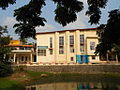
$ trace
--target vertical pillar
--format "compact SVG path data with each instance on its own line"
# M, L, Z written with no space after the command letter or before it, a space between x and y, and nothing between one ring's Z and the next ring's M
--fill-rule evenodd
M80 34L79 30L76 30L75 33L75 45L74 43L75 54L76 58L75 56L75 63L77 63L77 58L78 56L76 55L80 55L80 42L79 38ZM80 59L80 58L79 57L79 59Z
M109 60L108 57L109 59L109 54L107 52L107 63Z
M16 53L14 53L13 61L15 64L16 54Z
M55 36L54 45L55 46L54 53L54 62L57 63L57 58L59 54L59 33L57 32L55 32Z
M79 46L80 47L79 33L79 30L76 30L75 35L75 51L76 53L74 54L79 54L80 50Z
M30 55L30 62L32 62L32 52Z
M116 64L118 64L118 56L116 54Z
M69 61L68 62L69 58L69 52L70 54L69 49L70 49L69 46L69 31L66 31L65 34L65 49L66 53L65 51L66 57L65 61L66 59L65 63L68 63Z

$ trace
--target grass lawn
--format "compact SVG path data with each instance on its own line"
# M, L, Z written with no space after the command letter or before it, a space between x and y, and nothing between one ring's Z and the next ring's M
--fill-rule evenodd
M120 74L113 73L99 74L88 74L72 73L53 73L41 72L25 71L20 71L22 72L18 71L20 72L16 72L9 76L4 78L0 78L0 90L22 90L26 89L24 88L26 85L33 84L37 84L37 80L40 83L45 83L60 82L64 82L79 81L77 82L82 81L80 82L85 81L101 82L107 82L105 83L114 82L120 84ZM43 74L46 75L48 76L42 76Z

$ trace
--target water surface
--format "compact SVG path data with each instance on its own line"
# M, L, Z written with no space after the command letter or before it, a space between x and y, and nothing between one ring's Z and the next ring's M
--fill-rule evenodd
M99 83L89 82L56 82L54 83L40 84L34 85L26 86L26 90L120 90L120 85L116 85L111 83L103 83L97 82Z

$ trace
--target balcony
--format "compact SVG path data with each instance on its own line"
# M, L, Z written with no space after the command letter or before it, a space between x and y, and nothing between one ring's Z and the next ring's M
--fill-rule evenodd
M13 50L10 52L19 53L31 53L33 51L31 50Z

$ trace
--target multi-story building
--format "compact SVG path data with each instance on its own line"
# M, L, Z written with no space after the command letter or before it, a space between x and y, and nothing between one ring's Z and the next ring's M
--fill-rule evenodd
M9 44L10 45L5 45L11 47L12 51L11 49L11 53L9 53L10 59L10 61L11 59L13 63L18 64L24 64L36 62L36 57L34 47L33 45L23 45L21 41L19 40L11 40Z
M92 63L99 62L99 56L94 54L96 47L98 43L98 36L96 34L96 28L87 28L89 29L84 29L66 30L59 31L47 32L41 32L36 34L37 49L36 50L37 62L40 63L45 64L43 63L56 64L62 63L61 64L79 63L81 64L84 63Z

